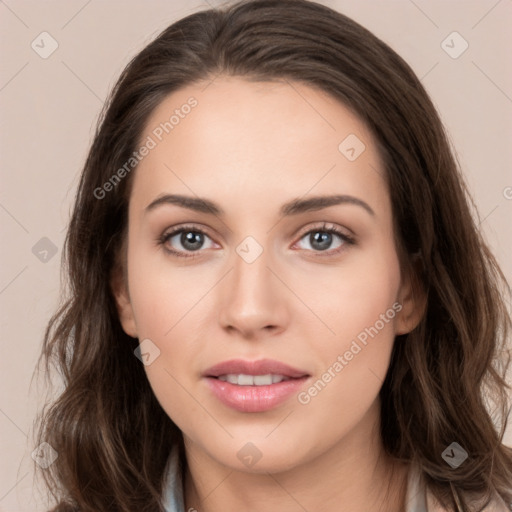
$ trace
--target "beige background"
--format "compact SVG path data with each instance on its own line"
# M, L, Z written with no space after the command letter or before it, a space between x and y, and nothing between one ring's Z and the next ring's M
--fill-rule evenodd
M181 0L153 1L0 1L2 67L0 72L1 144L1 174L0 213L2 244L0 274L1 341L0 444L0 512L46 510L33 487L31 429L40 393L36 381L31 387L31 379L46 323L57 304L59 291L59 261L68 217L78 177L103 100L128 60L172 21L209 5ZM512 39L508 36L512 22L512 0L447 1L403 0L387 1L332 0L321 2L354 18L388 43L413 67L437 105L455 147L481 217L481 227L512 283L512 263L509 254L512 244L510 225L512 206L511 142L512 122L512 70L508 58L512 52ZM454 31L459 32L470 47L456 59L448 55L440 44ZM56 51L44 60L30 45L45 30L59 43ZM45 236L56 246L57 252L44 263L31 250ZM462 41L447 39L452 53L461 48ZM512 428L505 441L512 446Z

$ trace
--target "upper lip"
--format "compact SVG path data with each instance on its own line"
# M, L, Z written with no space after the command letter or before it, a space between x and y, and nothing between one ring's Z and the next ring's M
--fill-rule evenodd
M274 374L292 378L298 378L310 375L306 372L292 367L276 360L264 359L253 361L247 361L240 359L231 359L217 364L207 369L203 374L204 377L217 377L222 375L233 374L258 375Z

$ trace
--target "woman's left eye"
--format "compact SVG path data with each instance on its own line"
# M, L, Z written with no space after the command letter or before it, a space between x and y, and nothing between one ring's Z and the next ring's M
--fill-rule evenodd
M192 226L182 226L170 232L165 233L158 239L158 243L164 246L167 252L180 257L195 257L197 252L203 249L212 247L204 247L205 240L207 239L214 243L211 239L202 229ZM344 233L336 227L332 225L330 227L325 224L319 227L311 229L303 234L299 241L305 239L308 241L310 248L305 249L315 252L327 252L329 255L336 254L345 248L346 245L351 245L355 243L353 238ZM331 247L333 240L333 235L339 239L338 245L334 248ZM176 243L181 244L181 249L174 248Z
M348 245L353 245L355 242L353 238L344 233L336 227L332 225L329 228L325 223L324 225L310 230L303 235L300 240L306 239L311 249L307 249L318 253L327 252L326 256L336 254L343 250ZM332 249L333 235L340 240L339 244Z

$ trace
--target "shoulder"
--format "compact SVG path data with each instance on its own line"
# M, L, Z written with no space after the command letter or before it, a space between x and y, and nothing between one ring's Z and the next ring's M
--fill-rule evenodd
M501 497L496 493L495 493L487 506L480 511L483 512L510 512L511 508L509 508ZM427 512L446 512L447 509L441 505L429 490L427 488L426 494Z
M47 512L80 512L80 509L68 503L62 502Z
M407 495L407 512L447 512L447 510L436 498L426 484L422 473L420 469L416 464L411 464L409 472ZM483 512L510 512L512 509L512 505L510 509L498 493L494 493L491 500L487 506L480 511ZM476 506L479 502L477 499L471 500L470 495L465 498L470 502ZM458 510L462 510L461 506Z

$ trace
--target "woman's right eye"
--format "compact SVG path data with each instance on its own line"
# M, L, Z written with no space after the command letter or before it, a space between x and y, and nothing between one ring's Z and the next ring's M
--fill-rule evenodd
M181 226L163 234L159 239L159 243L163 246L166 251L180 257L195 257L197 254L191 254L187 255L186 253L196 253L202 249L206 238L211 239L202 229L192 226Z

